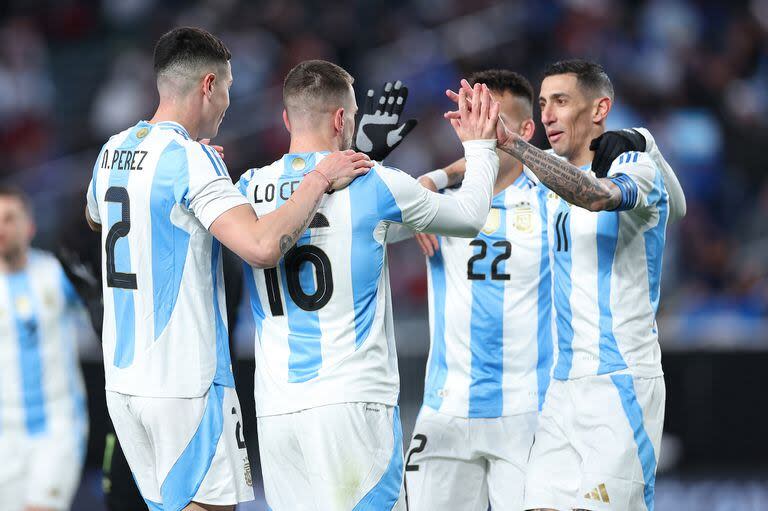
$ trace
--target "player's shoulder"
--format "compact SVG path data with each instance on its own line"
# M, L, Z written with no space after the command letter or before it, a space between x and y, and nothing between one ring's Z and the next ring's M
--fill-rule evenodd
M395 167L382 164L374 161L374 165L369 172L355 179L350 186L353 189L367 189L370 191L383 192L394 196L409 195L413 193L413 190L419 190L423 188L410 174Z
M382 162L374 161L374 165L369 173L374 173L378 176L383 178L386 177L398 177L408 175L407 173L398 168L392 166L384 165Z
M210 146L193 140L187 140L177 136L170 135L176 144L165 147L167 151L179 151L174 154L169 154L169 156L175 156L187 166L190 175L203 171L207 174L212 172L219 176L225 177L229 177L229 173L223 160L216 150Z
M136 128L136 125L133 125L118 132L110 136L102 146L102 151L106 148L116 148L122 144L130 135L132 131Z
M629 169L636 168L640 169L644 167L655 171L657 167L655 163L649 154L645 152L633 151L629 151L621 154L614 159L609 170L609 174L620 172L625 172Z

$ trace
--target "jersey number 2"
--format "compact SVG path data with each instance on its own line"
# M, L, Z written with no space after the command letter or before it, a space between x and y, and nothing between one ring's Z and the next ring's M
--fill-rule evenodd
M106 239L105 248L107 261L106 268L107 273L106 278L108 287L128 289L137 289L137 281L136 274L132 273L125 273L116 271L115 252L115 247L118 240L123 237L127 236L130 231L131 226L130 217L130 201L127 190L122 187L116 187L114 186L107 189L105 197L106 202L121 203L121 220L115 223L108 232Z

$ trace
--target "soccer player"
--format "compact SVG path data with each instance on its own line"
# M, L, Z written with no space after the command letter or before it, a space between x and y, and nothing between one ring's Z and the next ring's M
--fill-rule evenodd
M404 509L402 437L397 405L399 386L385 245L392 225L401 223L413 229L467 237L476 237L488 214L498 167L494 136L499 107L485 87L477 83L471 110L461 91L460 107L464 115L452 123L464 146L468 170L461 192L449 197L429 192L406 173L377 164L368 175L354 181L349 187L325 198L309 227L276 267L257 271L245 268L256 327L255 390L262 468L268 504L274 511L378 509ZM352 86L353 78L338 65L313 59L301 63L287 74L284 85L284 122L291 135L290 152L266 168L248 170L238 184L259 215L268 214L291 198L291 193L331 151L351 147L357 107ZM395 112L403 104L393 98L378 108Z
M93 228L102 232L104 308L103 345L108 409L127 460L149 509L232 509L237 502L253 499L238 400L235 392L228 347L221 256L221 242L254 266L273 266L307 226L323 196L369 170L371 164L367 156L351 151L330 154L297 188L291 201L267 217L259 219L232 183L225 166L213 149L195 141L215 136L229 103L229 88L232 82L229 51L218 38L199 28L177 28L162 36L156 45L154 59L160 103L151 121L143 121L110 138L99 153L87 194L86 217Z
M0 508L9 511L48 511L69 509L81 476L88 427L83 384L78 361L74 326L71 322L73 312L82 312L82 306L56 258L52 254L29 248L35 229L29 201L23 193L15 189L3 186L0 190L0 333L0 469Z
M552 352L550 275L545 202L538 197L536 185L524 174L522 163L502 152L492 207L481 232L473 240L451 237L439 237L439 248L428 261L431 343L423 405L416 423L408 454L405 474L409 510L449 509L486 511L490 502L492 509L518 509L522 507L525 467L533 440L538 411L548 386ZM527 140L533 136L535 126L532 117L534 91L526 78L509 70L486 70L471 75L469 83L485 83L500 102L500 115L504 123ZM443 192L450 197L462 190L454 187Z
M602 134L613 100L613 86L600 65L580 60L559 61L547 68L539 96L543 126L556 156L538 149L514 133L500 129L500 149L521 161L542 181L548 211L552 257L557 356L552 381L541 413L526 477L525 509L653 510L656 465L663 426L665 392L655 316L658 304L662 260L667 222L684 214L684 201L671 176L656 164L648 153L628 152L616 158L604 178L589 171L593 158L590 141Z

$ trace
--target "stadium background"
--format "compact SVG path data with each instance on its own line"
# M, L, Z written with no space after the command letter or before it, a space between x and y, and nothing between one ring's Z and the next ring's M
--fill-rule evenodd
M545 64L564 57L586 57L604 64L618 92L608 127L648 126L685 187L688 216L668 232L659 320L668 390L666 430L657 483L657 510L664 511L682 507L716 509L768 509L768 448L765 441L766 407L762 377L768 362L768 185L765 152L768 147L768 1L669 1L541 0L526 2L439 0L388 1L224 0L201 2L146 0L63 1L7 0L0 7L0 180L23 187L33 197L39 232L34 244L42 248L71 247L91 261L98 257L98 238L88 231L83 218L84 194L98 148L108 136L150 116L157 102L152 69L152 44L169 28L180 25L200 25L222 37L233 53L231 104L216 142L225 146L227 164L234 180L247 168L272 162L286 150L289 141L281 120L281 84L286 72L301 59L322 58L341 64L355 76L357 96L387 80L402 79L411 90L405 115L419 119L419 125L387 162L417 175L458 157L460 144L440 114L450 106L442 93L473 70L503 66L527 75L537 90ZM425 263L414 242L407 242L389 250L402 380L401 404L406 438L420 405L427 346ZM103 447L105 412L100 347L85 325L79 342L88 386L91 420L88 465L73 509L100 510L99 462ZM252 411L252 326L243 314L236 330L241 403ZM536 144L547 145L536 111ZM245 509L265 509L257 488L257 502ZM251 422L249 447L255 447L255 428Z

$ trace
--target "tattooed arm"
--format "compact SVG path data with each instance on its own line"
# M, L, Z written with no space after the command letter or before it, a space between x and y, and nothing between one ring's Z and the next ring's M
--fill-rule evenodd
M593 211L612 210L617 208L621 204L622 196L620 188L609 179L598 179L593 173L584 171L566 161L533 146L515 135L513 135L497 148L507 153L519 160L526 166L550 189L571 204Z
M255 213L250 205L239 205L228 210L218 216L209 226L211 234L252 266L259 268L267 268L276 266L280 259L296 242L301 235L305 232L314 216L326 191L346 186L354 177L367 173L372 164L365 154L348 151L332 153L321 160L317 167L306 175L297 189L285 203L274 211L260 218Z
M275 211L261 217L257 216L250 204L237 206L220 215L209 227L211 234L250 265L259 268L267 268L276 266L280 259L295 243L308 226L315 214L328 185L319 174L310 173L303 180L301 185L290 199Z

